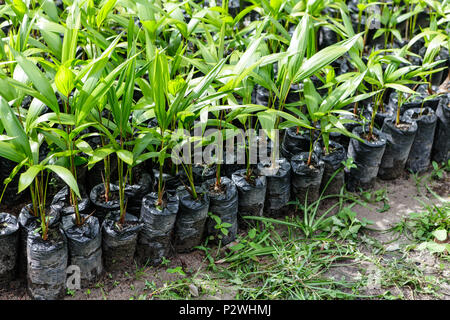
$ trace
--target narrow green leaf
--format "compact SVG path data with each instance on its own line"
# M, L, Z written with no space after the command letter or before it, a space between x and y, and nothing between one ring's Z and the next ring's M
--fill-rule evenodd
M55 112L59 113L59 107L57 99L48 79L44 75L37 67L36 65L26 58L20 53L12 49L11 49L17 62L22 68L37 90L44 96L45 96L49 104L48 106Z
M127 150L122 150L124 149L120 150L119 150L116 152L118 156L121 160L129 165L132 165L133 163L133 153Z
M39 165L34 165L30 167L25 172L20 175L18 187L18 191L19 193L26 189L34 180L38 173L39 174L43 169L43 167Z
M72 189L79 198L81 198L77 182L71 172L66 168L60 166L54 165L46 165L45 168L55 173Z
M98 14L96 18L96 24L99 29L103 22L114 7L117 1L118 0L107 0L106 3L104 3Z

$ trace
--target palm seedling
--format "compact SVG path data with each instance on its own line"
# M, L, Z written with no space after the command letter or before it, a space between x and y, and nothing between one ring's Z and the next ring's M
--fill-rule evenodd
M278 60L278 72L276 82L269 79L265 79L265 88L273 88L279 103L258 115L262 126L266 131L279 128L280 116L289 121L288 123L297 127L297 135L301 128L313 129L307 120L305 121L303 114L295 114L299 116L297 117L282 112L286 105L286 100L292 84L300 83L314 75L319 73L325 67L347 52L351 52L355 51L354 46L359 46L360 35L348 33L349 38L329 47L323 49L318 52L313 51L310 47L314 42L312 32L312 28L310 24L311 18L307 12L300 21L294 32L284 57ZM293 104L298 106L298 102Z
M328 95L324 96L320 96L310 79L305 79L303 83L304 84L303 93L303 102L302 106L306 105L306 111L302 108L288 107L288 109L306 122L310 129L310 144L307 165L311 165L311 160L315 145L322 139L327 153L329 149L329 145L330 133L335 132L358 139L359 138L346 130L343 124L351 120L339 119L337 115L350 114L349 112L344 110L346 106L362 98L361 96L365 97L368 95L353 96L361 82L364 80L365 72L360 74L356 73L347 79L340 83L334 88L330 90ZM289 126L289 121L282 126Z
M24 128L19 120L9 105L3 97L0 97L0 110L3 128L5 129L8 138L1 142L1 156L17 163L18 164L11 174L10 179L23 167L28 168L25 172L21 174L19 182L19 192L29 188L31 193L32 205L31 214L40 219L40 229L42 239L47 240L49 220L46 214L47 207L46 205L48 178L48 172L54 172L72 189L77 196L80 196L76 180L68 169L56 164L51 163L58 157L67 155L63 153L56 153L48 154L45 159L39 162L39 147L43 141L43 136L38 127L29 128L29 127ZM31 112L26 117L32 117Z
M372 141L376 115L379 109L384 110L384 95L389 88L408 94L414 94L416 93L407 86L418 82L411 79L415 77L420 73L419 66L411 66L409 61L404 58L408 52L406 46L401 49L394 49L375 51L369 56L365 81L372 86L372 91L376 92L373 99L372 114L366 140ZM402 102L400 97L399 105L397 109L397 124L400 120L400 106ZM400 68L400 64L407 65Z
M144 95L143 99L154 106L152 110L157 122L157 129L146 129L147 133L157 137L158 145L156 151L147 155L158 158L159 166L158 193L157 206L163 206L164 185L163 172L166 158L170 157L169 150L173 148L177 138L171 139L171 133L176 134L177 126L185 126L184 129L190 129L192 125L193 115L198 115L202 107L224 96L224 93L218 93L208 94L209 87L216 79L226 60L222 59L211 70L200 69L205 73L204 77L193 79L193 69L187 75L179 74L183 69L180 63L183 59L189 61L189 57L183 57L184 46L180 44L181 51L177 51L173 58L167 56L165 52L159 51L149 37L146 43L149 66L149 81L142 78L138 79L138 84ZM193 180L191 164L183 164L189 183L189 190L193 198L197 199L197 194Z
M24 84L14 79L9 78L5 80L14 87L41 101L53 111L37 119L37 123L49 122L51 125L45 125L42 133L50 143L56 145L68 160L68 166L72 175L76 177L76 155L82 151L92 155L92 149L88 148L82 137L79 136L82 131L96 123L89 119L91 112L101 100L103 95L110 88L118 74L129 62L125 62L110 72L108 76L102 77L102 70L108 62L108 58L120 39L119 35L103 53L97 58L84 65L76 65L75 58L80 20L80 13L77 6L72 6L72 10L69 14L61 53L54 49L51 56L55 64L46 61L40 60L49 73L54 75L55 86L62 100L62 106L59 105L53 88L43 73L28 59L18 52L13 51L16 60L33 84L34 88L30 88ZM81 225L83 221L78 211L78 205L75 191L71 186L70 201L74 208L77 225ZM37 117L43 108L31 109L30 117ZM53 128L53 124L57 124L64 129Z

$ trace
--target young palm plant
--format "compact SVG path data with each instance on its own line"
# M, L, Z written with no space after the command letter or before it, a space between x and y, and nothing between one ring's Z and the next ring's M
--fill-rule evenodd
M49 221L46 216L47 208L46 204L48 177L45 173L50 171L56 173L79 197L79 190L75 179L69 170L58 165L51 164L52 160L59 156L65 156L64 153L49 154L45 159L39 162L39 146L42 142L42 134L38 134L37 128L27 133L7 102L0 96L0 106L1 120L7 134L12 139L1 142L2 147L1 156L18 163L18 165L14 171L16 174L21 167L25 167L28 169L20 175L19 186L19 193L28 188L30 189L32 202L32 208L31 213L40 219L40 233L43 240L47 240L48 236L48 227Z
M65 281L68 251L65 239L58 228L50 228L58 225L59 217L59 207L53 206L48 206L46 201L47 195L48 177L50 172L56 173L76 194L80 196L76 180L68 169L53 163L59 156L66 156L65 154L51 153L40 161L39 147L43 142L43 136L36 127L27 132L4 98L0 96L0 118L7 135L12 140L1 141L0 156L19 163L10 175L11 179L23 167L27 168L25 172L20 175L19 184L19 192L29 188L31 195L32 205L23 208L19 217L22 229L21 234L26 238L21 241L20 251L22 264L27 261L29 292L34 299L57 299L63 297L65 290Z

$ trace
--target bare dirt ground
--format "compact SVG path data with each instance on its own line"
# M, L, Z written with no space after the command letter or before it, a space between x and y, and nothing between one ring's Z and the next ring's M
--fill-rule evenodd
M373 222L369 229L363 230L358 242L360 257L343 262L338 262L327 270L326 276L333 279L359 282L364 277L366 285L359 289L368 296L378 295L389 290L389 297L408 299L450 299L450 264L425 251L404 251L411 242L404 234L394 233L391 229L411 213L423 210L424 204L442 203L450 200L450 175L448 174L440 181L429 179L429 173L418 177L408 174L394 181L378 181L373 191L361 196L367 200L364 206L358 204L354 207L359 219L365 218ZM65 299L70 300L98 299L111 300L150 299L154 296L170 299L182 298L201 299L234 299L240 287L236 284L218 280L211 271L207 271L208 262L204 253L198 250L188 254L180 254L170 258L164 265L158 267L136 268L125 270L111 274L106 272L98 281L87 288L67 292ZM15 300L29 299L25 287L25 279L12 282L9 288L0 289L0 300Z
M429 173L416 177L406 173L403 178L392 181L386 181L378 180L374 189L384 199L367 206L356 205L354 209L358 214L359 219L365 218L373 222L369 230L365 230L359 247L364 255L357 259L350 260L343 265L337 264L328 270L329 276L336 279L357 280L365 277L373 281L362 290L368 295L378 295L389 290L391 295L404 299L419 299L423 300L434 299L450 300L450 261L443 261L427 251L405 250L411 243L411 239L404 234L398 234L391 229L414 212L420 212L424 210L424 205L437 205L450 202L450 174L446 173L441 181L431 179ZM399 283L404 285L399 287Z

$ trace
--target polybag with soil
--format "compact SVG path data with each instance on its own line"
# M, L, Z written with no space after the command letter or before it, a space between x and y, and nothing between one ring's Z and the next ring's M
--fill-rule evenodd
M223 246L235 240L237 232L238 223L237 219L238 211L238 192L236 187L232 180L227 177L221 177L220 184L220 189L215 188L216 179L212 179L205 182L204 189L209 193L210 201L209 212L218 217L222 223L227 223L232 225L226 228L226 235L221 230L216 228L217 224L216 220L210 217L207 220L207 231L208 235L214 237L214 242L218 243L220 240Z
M437 117L435 112L431 108L427 107L428 108L415 108L405 111L404 118L406 122L416 122L418 127L405 167L415 173L423 172L427 170L430 163L431 153L433 145L434 137L437 121Z
M105 188L103 183L97 185L91 190L90 195L90 199L94 207L95 211L94 216L98 218L100 224L102 224L106 216L111 212L116 211L120 209L120 205L119 186L110 183L110 198L106 202L105 193ZM125 202L126 200L126 193L125 195Z
M176 192L177 188L183 185L183 183L187 184L188 183L187 178L183 171L179 171L174 175L172 175L167 173L163 173L163 176L164 190L170 192ZM153 174L155 178L154 181L155 190L156 189L159 182L159 169L153 169Z
M309 152L303 152L296 155L291 159L292 174L291 178L292 184L292 197L297 199L301 205L305 205L305 199L307 204L310 204L319 199L320 193L320 188L324 170L324 163L314 152L311 156L311 164L307 164L309 156Z
M75 213L74 207L72 206L70 198L70 188L66 185L55 195L52 201L52 205L59 205L61 208L61 216L65 216L70 215ZM83 186L80 186L79 191L80 191L81 199L82 200L78 199L78 209L80 214L90 214L89 210L90 208L90 200Z
M294 156L300 153L309 151L310 145L310 133L302 133L301 131L297 132L297 127L292 127L285 130L285 132L280 149L281 151L281 155L285 158L290 161ZM314 146L314 152L318 155L322 154L320 148L316 143Z
M263 161L258 164L258 171L266 176L267 189L264 210L267 213L272 216L283 214L287 207L290 199L291 187L291 166L288 160L284 158L280 158L275 161L275 166L271 166L271 161Z
M369 189L373 187L378 173L381 160L385 150L387 139L386 135L375 127L373 130L373 136L376 138L372 141L368 141L364 136L368 133L368 129L360 126L354 129L352 133L363 139L363 141L361 141L351 138L347 154L347 158L353 158L356 167L346 171L347 173L347 189L350 191L357 191L360 187L364 190Z
M33 299L40 300L58 300L63 298L66 292L65 288L66 284L66 272L68 261L68 253L67 240L62 230L56 228L48 230L48 239L44 241L39 233L29 233L27 240L27 256L28 262L27 267L27 289L29 294Z
M441 99L440 104L438 108L436 114L437 118L437 125L434 142L433 148L433 152L432 156L433 160L439 163L446 163L450 158L450 94L448 94Z
M18 218L19 226L20 230L19 247L19 267L18 269L20 277L25 274L27 269L27 253L26 249L28 236L30 233L34 233L36 229L40 228L41 225L40 216L35 216L31 213L33 209L32 204L29 204L22 208ZM49 220L48 221L48 225L49 229L59 228L61 206L58 204L53 204L47 209L46 216Z
M199 164L197 164L192 166L192 170L194 179L194 183L199 184L200 184L206 181L215 177L216 175L216 165L211 165L211 166Z
M176 191L179 198L179 212L178 212L175 224L175 239L174 244L176 252L187 252L192 251L194 247L201 244L205 229L206 221L208 214L210 198L204 189L200 187L196 187L196 192L198 195L198 200L193 199L190 192L184 187L181 187Z
M82 219L86 219L81 226L77 226L75 220L75 214L62 217L62 228L67 238L69 251L69 264L79 266L81 274L81 285L84 287L93 282L96 281L101 274L103 269L102 258L102 239L100 229L100 225L97 218L93 216L82 215Z
M400 107L400 114L403 115L406 110L415 108L419 108L422 106L423 102L423 98L420 94L417 94L409 96L408 101L403 101ZM397 110L398 106L398 93L399 92L395 91L390 94L389 99L389 104L390 108ZM406 99L407 94L401 93L403 96L403 100Z
M396 108L393 108L391 104L386 104L388 105L384 105L384 110L380 110L382 109L380 107L377 112L375 114L375 121L374 119L375 124L378 129L381 129L385 120L385 119L393 117L396 111ZM370 112L370 117L372 116L373 108L373 104L369 104L368 108L367 106L367 111Z
M323 148L323 154L321 159L324 163L324 170L320 190L325 195L334 195L339 194L341 190L345 183L345 175L342 162L346 160L347 156L347 151L343 146L336 142L329 140L329 152L327 155L325 148ZM338 172L335 175L335 171L341 170ZM333 177L331 181L330 179Z
M395 118L390 118L385 120L382 130L386 135L387 139L386 147L379 168L378 175L381 179L388 180L394 179L400 176L404 170L406 161L407 159L417 131L417 125L415 122L409 123L401 121L398 127L395 123Z
M238 191L238 207L239 217L241 218L245 216L262 216L263 214L267 183L265 175L258 175L257 170L253 170L248 178L246 169L241 169L232 174L232 180L236 186Z
M7 213L1 212L0 215L0 286L3 286L7 284L15 278L17 270L18 251L19 233L19 224L16 217L12 215Z
M138 235L142 228L142 223L139 222L138 218L130 214L126 213L125 217L125 221L123 225L119 225L120 213L119 211L109 212L102 225L102 251L104 267L106 271L112 271L135 267L134 260Z
M150 174L140 171L137 175L137 182L132 185L127 185L125 188L125 193L127 197L127 212L135 216L139 217L143 198L147 194L148 194L151 188L152 180Z
M158 195L155 191L144 197L142 201L141 215L140 220L143 226L138 238L137 251L138 260L141 265L158 265L166 258L172 254L172 238L177 214L179 210L179 200L178 195L170 192L165 192L163 199L163 203L161 207L157 206Z

